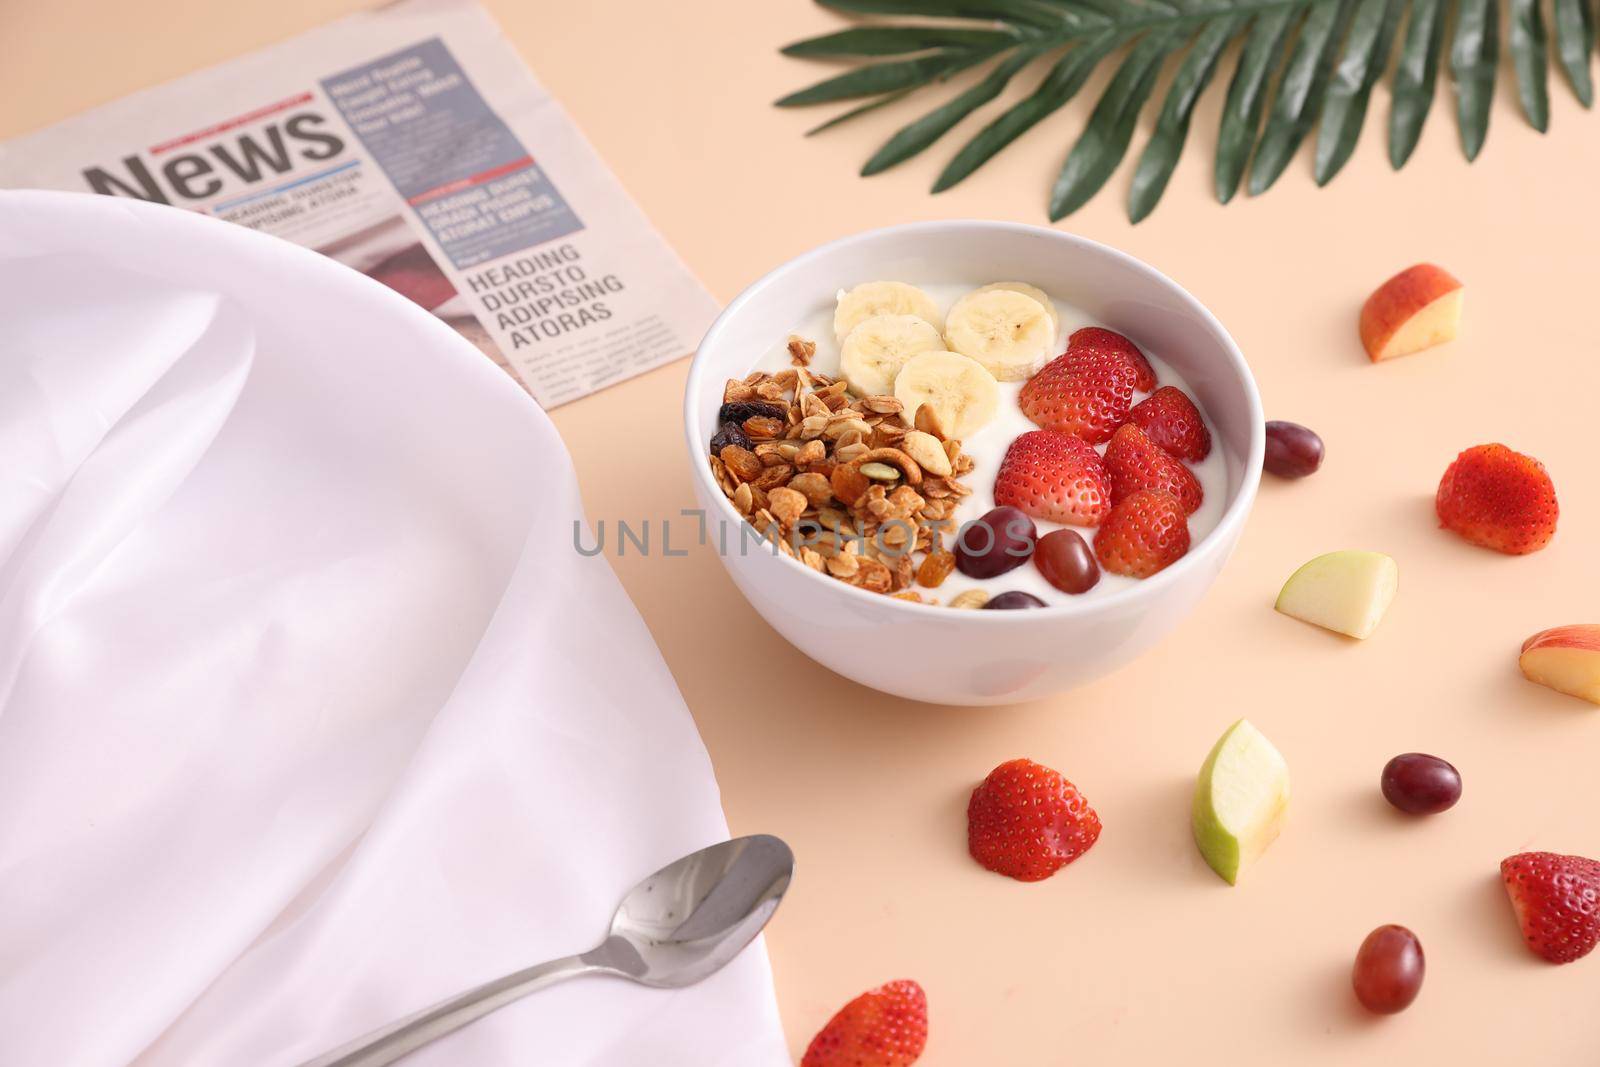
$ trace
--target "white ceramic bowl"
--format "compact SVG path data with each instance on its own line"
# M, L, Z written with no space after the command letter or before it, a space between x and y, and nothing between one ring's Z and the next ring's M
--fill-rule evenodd
M731 577L758 612L791 643L824 666L865 685L905 698L943 704L1011 704L1060 692L1110 672L1145 651L1175 627L1202 597L1235 547L1257 490L1264 452L1264 421L1256 385L1237 345L1213 315L1186 291L1152 267L1102 244L1055 230L1002 222L949 221L910 224L862 233L817 248L773 270L734 299L708 331L690 368L685 399L685 432L698 496L713 535ZM996 278L1023 278L1067 300L1110 328L1126 333L1169 363L1191 385L1227 463L1226 509L1216 528L1175 564L1134 586L1034 610L967 611L910 603L856 589L756 544L741 551L740 518L715 482L705 458L726 378L746 376L758 357L820 307L830 306L837 289L884 277L920 284L979 283Z

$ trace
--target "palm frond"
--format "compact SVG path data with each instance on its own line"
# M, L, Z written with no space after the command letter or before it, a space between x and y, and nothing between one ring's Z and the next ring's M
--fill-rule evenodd
M1320 185L1333 179L1350 159L1365 124L1372 92L1386 69L1394 68L1387 146L1392 166L1403 167L1420 140L1443 62L1452 81L1460 143L1470 161L1484 145L1500 59L1500 0L817 0L823 6L862 19L847 28L793 43L782 50L786 55L846 62L850 68L776 101L783 108L849 101L855 105L809 132L819 132L913 95L926 95L959 74L981 67L974 80L892 134L861 168L864 176L887 170L930 149L968 119L990 114L955 150L933 184L934 193L954 186L1073 99L1103 62L1115 61L1114 71L1069 150L1046 203L1052 221L1074 212L1101 190L1127 154L1144 111L1170 71L1154 124L1134 171L1126 209L1135 223L1155 209L1186 145L1196 104L1211 85L1230 50L1236 52L1216 137L1213 190L1222 203L1243 185L1256 196L1275 183L1314 130L1313 174ZM1583 107L1594 102L1591 62L1596 36L1590 0L1509 0L1507 41L1522 113L1541 132L1548 127L1550 52ZM996 105L1008 88L1034 66L1043 71L1023 96Z

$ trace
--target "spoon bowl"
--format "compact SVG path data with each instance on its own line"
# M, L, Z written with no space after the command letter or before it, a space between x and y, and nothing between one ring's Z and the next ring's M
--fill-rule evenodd
M756 835L725 842L686 856L643 880L627 894L614 916L607 941L580 959L595 966L653 987L674 988L695 984L725 966L760 932L775 911L791 879L794 862L792 851L781 839L768 835Z

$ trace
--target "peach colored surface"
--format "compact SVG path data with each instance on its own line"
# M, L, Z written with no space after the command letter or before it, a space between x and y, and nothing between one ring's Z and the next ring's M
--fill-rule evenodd
M751 613L711 554L614 561L676 674L716 762L733 831L783 834L801 857L796 885L769 935L784 1019L796 1053L837 1005L867 986L905 975L927 986L933 1025L926 1067L1015 1064L1595 1063L1600 958L1552 968L1523 949L1495 874L1501 857L1529 847L1600 855L1600 710L1523 682L1514 664L1522 639L1549 625L1600 620L1600 473L1593 428L1600 383L1600 319L1595 314L1597 123L1554 84L1550 135L1541 138L1514 115L1507 72L1481 161L1463 163L1442 89L1415 160L1395 176L1381 151L1389 93L1380 88L1358 155L1328 189L1315 189L1304 152L1270 193L1222 208L1210 198L1210 143L1221 92L1201 104L1192 146L1160 208L1138 228L1124 221L1127 167L1067 227L1143 257L1187 286L1228 325L1255 368L1270 417L1306 422L1325 436L1330 458L1310 481L1266 484L1237 555L1197 614L1156 651L1101 683L1051 702L992 710L908 705L844 682L794 652ZM808 141L799 135L822 113L774 111L768 101L814 78L820 67L776 55L777 46L839 22L802 0L584 4L490 0L506 31L673 244L722 300L781 260L841 233L924 217L984 216L1041 222L1045 190L1100 84L953 192L924 193L951 147L868 181L857 166L922 100ZM143 86L282 38L360 6L343 0L236 0L220 18L213 3L1 0L0 137L23 132ZM593 520L658 519L692 503L676 415L687 364L678 363L554 412L577 463ZM1106 828L1089 855L1044 884L1017 885L978 869L963 851L966 793L996 762L1023 754L1059 768L1086 790ZM1245 883L1231 890L1207 870L1190 844L1186 809L1194 773L1221 729L1247 715L1283 750L1295 779L1288 830ZM1494 439L1539 456L1553 472L1563 508L1560 533L1545 552L1515 560L1473 548L1435 529L1430 494L1459 449ZM1378 548L1399 560L1401 591L1377 635L1360 645L1272 613L1281 580L1313 554L1340 547ZM1374 367L1356 339L1356 313L1372 286L1423 258L1443 264L1468 286L1463 338L1445 348ZM1354 1006L1347 974L1362 937L1385 921L1410 925L1427 949L1428 981L1405 1015L1374 1020ZM1389 811L1376 788L1384 761L1407 749L1439 753L1462 769L1465 797L1449 814L1416 821Z

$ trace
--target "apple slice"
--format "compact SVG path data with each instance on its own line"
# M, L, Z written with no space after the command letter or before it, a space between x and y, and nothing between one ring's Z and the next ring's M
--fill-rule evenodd
M1247 720L1241 719L1230 727L1215 744L1200 771L1191 811L1194 839L1207 864L1229 884L1236 884L1241 873L1255 862L1279 834L1286 815L1289 798L1289 770L1280 752Z
M1454 339L1457 335L1462 308L1463 288L1461 282L1440 267L1425 263L1411 267L1389 279L1368 298L1361 311L1359 329L1362 343L1373 362L1413 353Z
M1344 549L1318 556L1301 567L1285 582L1275 604L1276 610L1292 617L1359 639L1368 638L1381 622L1397 590L1398 568L1392 557L1376 552Z
M1547 629L1531 637L1523 644L1519 664L1524 676L1536 683L1600 705L1600 624L1579 624Z

